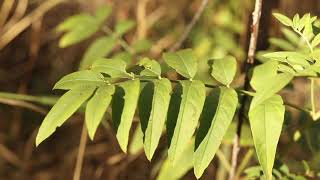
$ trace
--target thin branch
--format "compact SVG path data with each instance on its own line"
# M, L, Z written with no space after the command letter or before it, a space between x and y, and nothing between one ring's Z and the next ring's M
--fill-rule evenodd
M252 15L252 22L250 40L247 58L247 60L245 64L245 85L244 90L248 91L250 86L249 83L248 72L250 68L254 63L254 59L256 50L258 35L259 29L259 25L261 14L262 4L262 0L256 0L255 3L255 7L254 11ZM234 180L235 178L237 167L238 157L240 149L240 143L241 131L244 118L242 114L245 114L246 108L246 103L248 99L248 96L244 96L242 99L241 108L240 106L239 115L237 128L237 132L234 138L234 141L232 153L232 157L231 170L229 176L229 180Z
M39 19L41 17L48 11L57 5L67 0L48 0L43 3L36 9L28 15L23 18L18 22L14 24L10 27L8 27L8 30L1 35L0 38L0 50L4 48L6 46L16 37L28 27L35 21Z
M204 10L208 3L208 0L202 0L201 4L196 13L193 17L191 21L187 26L178 41L171 47L169 51L171 52L176 50L180 48L182 44L186 39L194 26L199 19Z
M77 157L76 164L74 172L73 180L80 180L81 174L83 163L85 151L87 141L88 137L87 136L87 132L86 127L84 122L81 134L80 143Z
M43 109L44 108L35 105L31 103L23 101L10 99L2 98L0 98L0 103L9 105L14 106L21 107L32 110L32 111L37 112L41 114L45 115L47 114L47 110Z

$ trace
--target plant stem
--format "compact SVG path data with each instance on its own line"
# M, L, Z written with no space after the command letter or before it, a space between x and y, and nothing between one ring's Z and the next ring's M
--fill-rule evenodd
M314 117L316 113L315 97L314 91L315 87L315 80L312 78L310 78L310 91L311 107L311 115L314 120L315 120Z
M255 7L254 11L252 15L252 22L249 46L248 51L247 60L245 64L245 80L244 89L245 91L249 90L250 85L249 84L248 71L252 65L253 67L255 54L257 43L259 29L259 25L261 14L262 4L262 0L256 0L255 3ZM231 170L229 176L229 180L234 180L235 178L237 168L238 156L240 149L240 142L241 132L243 121L244 119L243 114L245 114L246 108L246 103L248 99L248 96L244 96L242 99L241 104L240 111L239 109L237 132L234 138L234 141L232 153L232 157Z
M80 180L81 174L83 163L85 151L87 141L88 137L87 136L87 132L85 122L83 124L81 135L79 147L76 163L75 169L74 172L73 180Z

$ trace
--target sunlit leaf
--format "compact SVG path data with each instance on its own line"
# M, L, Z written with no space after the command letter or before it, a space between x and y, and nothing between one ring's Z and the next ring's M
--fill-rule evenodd
M106 57L112 50L116 44L116 39L109 37L104 36L98 38L89 46L84 55L81 61L80 65L80 69L87 69L92 65L94 61L98 58Z
M212 93L207 97L205 103L203 112L201 118L201 123L197 134L196 141L196 148L194 156L194 171L197 178L201 177L204 171L208 166L212 160L222 141L224 136L226 133L233 118L238 102L237 94L235 90L223 87L213 89Z
M293 24L292 20L286 16L279 13L273 13L273 17L274 16L284 25L288 26L292 26Z
M170 100L171 86L171 82L167 79L163 78L159 80L155 80L147 84L142 91L139 101L139 112L142 129L144 133L144 147L145 153L148 159L151 160L154 153L157 147L164 127Z
M116 24L115 28L115 32L117 36L121 36L127 32L135 26L135 25L134 21L130 20L123 20L125 21L120 21Z
M88 102L86 108L85 114L85 118L86 126L88 131L89 137L93 140L96 131L108 107L111 101L113 93L115 92L115 88L114 85L105 85L98 88L91 99Z
M190 79L194 77L197 71L197 69L198 63L196 58L191 49L184 49L186 50L182 50L172 53L165 53L163 54L163 58L168 65L174 69L181 75L185 77Z
M123 151L126 152L128 143L130 129L131 127L137 104L140 90L140 81L138 80L129 80L131 81L126 81L121 83L116 87L116 91L113 98L112 103L112 119L114 128L116 131L116 136L120 146Z
M225 58L217 59L213 60L212 66L212 70L211 74L216 80L225 85L229 86L233 79L236 73L237 67L237 63L235 58L231 56L226 56Z
M167 131L170 147L169 145L168 154L169 158L173 165L177 163L177 158L179 154L181 154L193 135L198 124L198 121L204 104L205 98L206 93L204 84L199 81L193 81L185 80L180 82L174 93L171 98L168 114L167 125Z
M96 87L84 87L80 86L77 88L72 89L63 95L52 108L48 114L46 116L41 125L36 138L36 144L37 146L43 141L49 137L49 136L55 132L56 128L61 126L93 93Z
M251 106L249 113L249 119L255 147L260 165L262 166L264 173L267 177L267 179L271 179L272 175L272 170L275 158L276 150L277 146L280 136L284 119L284 114L285 110L282 99L279 95L274 95L258 105L253 108Z
M102 74L100 74L100 73L88 70L84 70L82 71L78 71L67 75L60 79L55 85L53 89L64 89L66 90L74 88L80 86L99 86L105 84L106 82Z
M144 67L144 71L143 69L140 73L140 75L145 76L152 76L159 77L161 74L161 67L159 63L157 61L149 59L150 58L143 58L143 59L139 61L138 65Z

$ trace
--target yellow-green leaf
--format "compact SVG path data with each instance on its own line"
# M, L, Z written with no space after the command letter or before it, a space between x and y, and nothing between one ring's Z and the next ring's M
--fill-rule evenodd
M111 101L113 95L115 91L115 89L114 85L103 85L97 89L93 96L88 102L86 108L85 114L85 118L86 126L88 131L89 137L93 140L96 131L108 107Z
M53 89L62 89L66 90L74 88L80 86L99 86L105 84L105 81L103 75L97 72L92 71L88 70L84 70L82 71L78 71L67 75L60 79L55 85Z
M92 86L87 87L79 86L79 87L72 89L63 95L52 108L50 111L46 116L41 125L36 138L36 144L37 146L48 137L55 132L56 128L61 126L93 93L96 87Z
M195 75L197 71L198 65L197 59L196 58L192 50L190 49L185 49L176 52L170 53L165 53L163 54L163 58L168 65L174 69L181 75L187 78L192 79Z
M249 115L249 119L253 138L255 147L257 153L258 159L268 180L272 180L272 170L274 163L277 145L281 134L282 126L284 120L284 116L285 108L281 96L277 95L273 95L273 96L267 99L263 102L253 108L250 108Z
M94 71L106 74L114 78L123 77L131 77L131 75L130 74L126 72L126 66L127 64L123 61L119 59L111 59L101 58L97 58L94 62L91 69Z
M116 91L113 98L112 103L112 119L114 128L116 131L116 136L120 146L123 151L126 152L128 143L129 134L136 108L138 100L140 90L140 81L138 80L129 80L131 81L126 81L121 83L117 86L116 87Z
M204 171L208 166L212 160L222 141L232 121L238 102L237 93L232 89L224 87L214 88L212 92L206 99L203 112L201 117L200 126L196 138L196 149L194 155L194 171L197 178L201 177Z
M168 154L169 158L173 165L177 163L178 155L182 153L184 149L192 137L198 124L198 122L204 103L206 94L205 87L203 83L199 81L193 81L185 80L180 82L174 93L171 98L168 114L167 123L167 131L169 143L170 145L168 150Z
M170 94L172 90L170 80L163 78L159 80L155 80L149 83L143 88L139 101L139 112L142 130L144 134L144 147L145 153L148 159L151 160L154 153L157 147L164 127L170 100Z
M235 58L231 56L226 56L225 58L217 59L213 60L211 65L212 69L211 75L218 81L223 84L229 86L233 79L236 73L237 67L237 63Z
M274 16L284 25L288 26L292 26L293 24L292 20L286 16L279 13L273 13L273 17Z

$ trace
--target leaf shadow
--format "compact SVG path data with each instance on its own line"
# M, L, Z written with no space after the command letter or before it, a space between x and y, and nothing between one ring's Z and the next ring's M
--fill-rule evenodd
M167 128L167 137L169 148L171 143L171 142L175 128L177 121L177 120L179 113L182 97L182 86L181 84L177 84L174 90L170 100L168 112L167 117L166 130Z
M145 132L149 123L149 119L151 112L152 108L152 104L154 92L154 83L152 82L148 82L143 88L140 94L138 105L139 109L139 114L141 126L142 131L144 135L143 140L145 139Z
M115 88L115 92L113 96L112 103L112 123L113 127L117 133L118 129L118 128L121 122L121 117L123 110L125 101L124 96L125 96L125 92L123 88L119 86L116 86Z
M215 116L219 101L219 100L221 93L221 89L219 88L214 88L209 94L206 98L204 105L204 107L202 113L200 117L200 125L197 132L195 140L195 150L197 149L207 134L213 122L214 116Z

